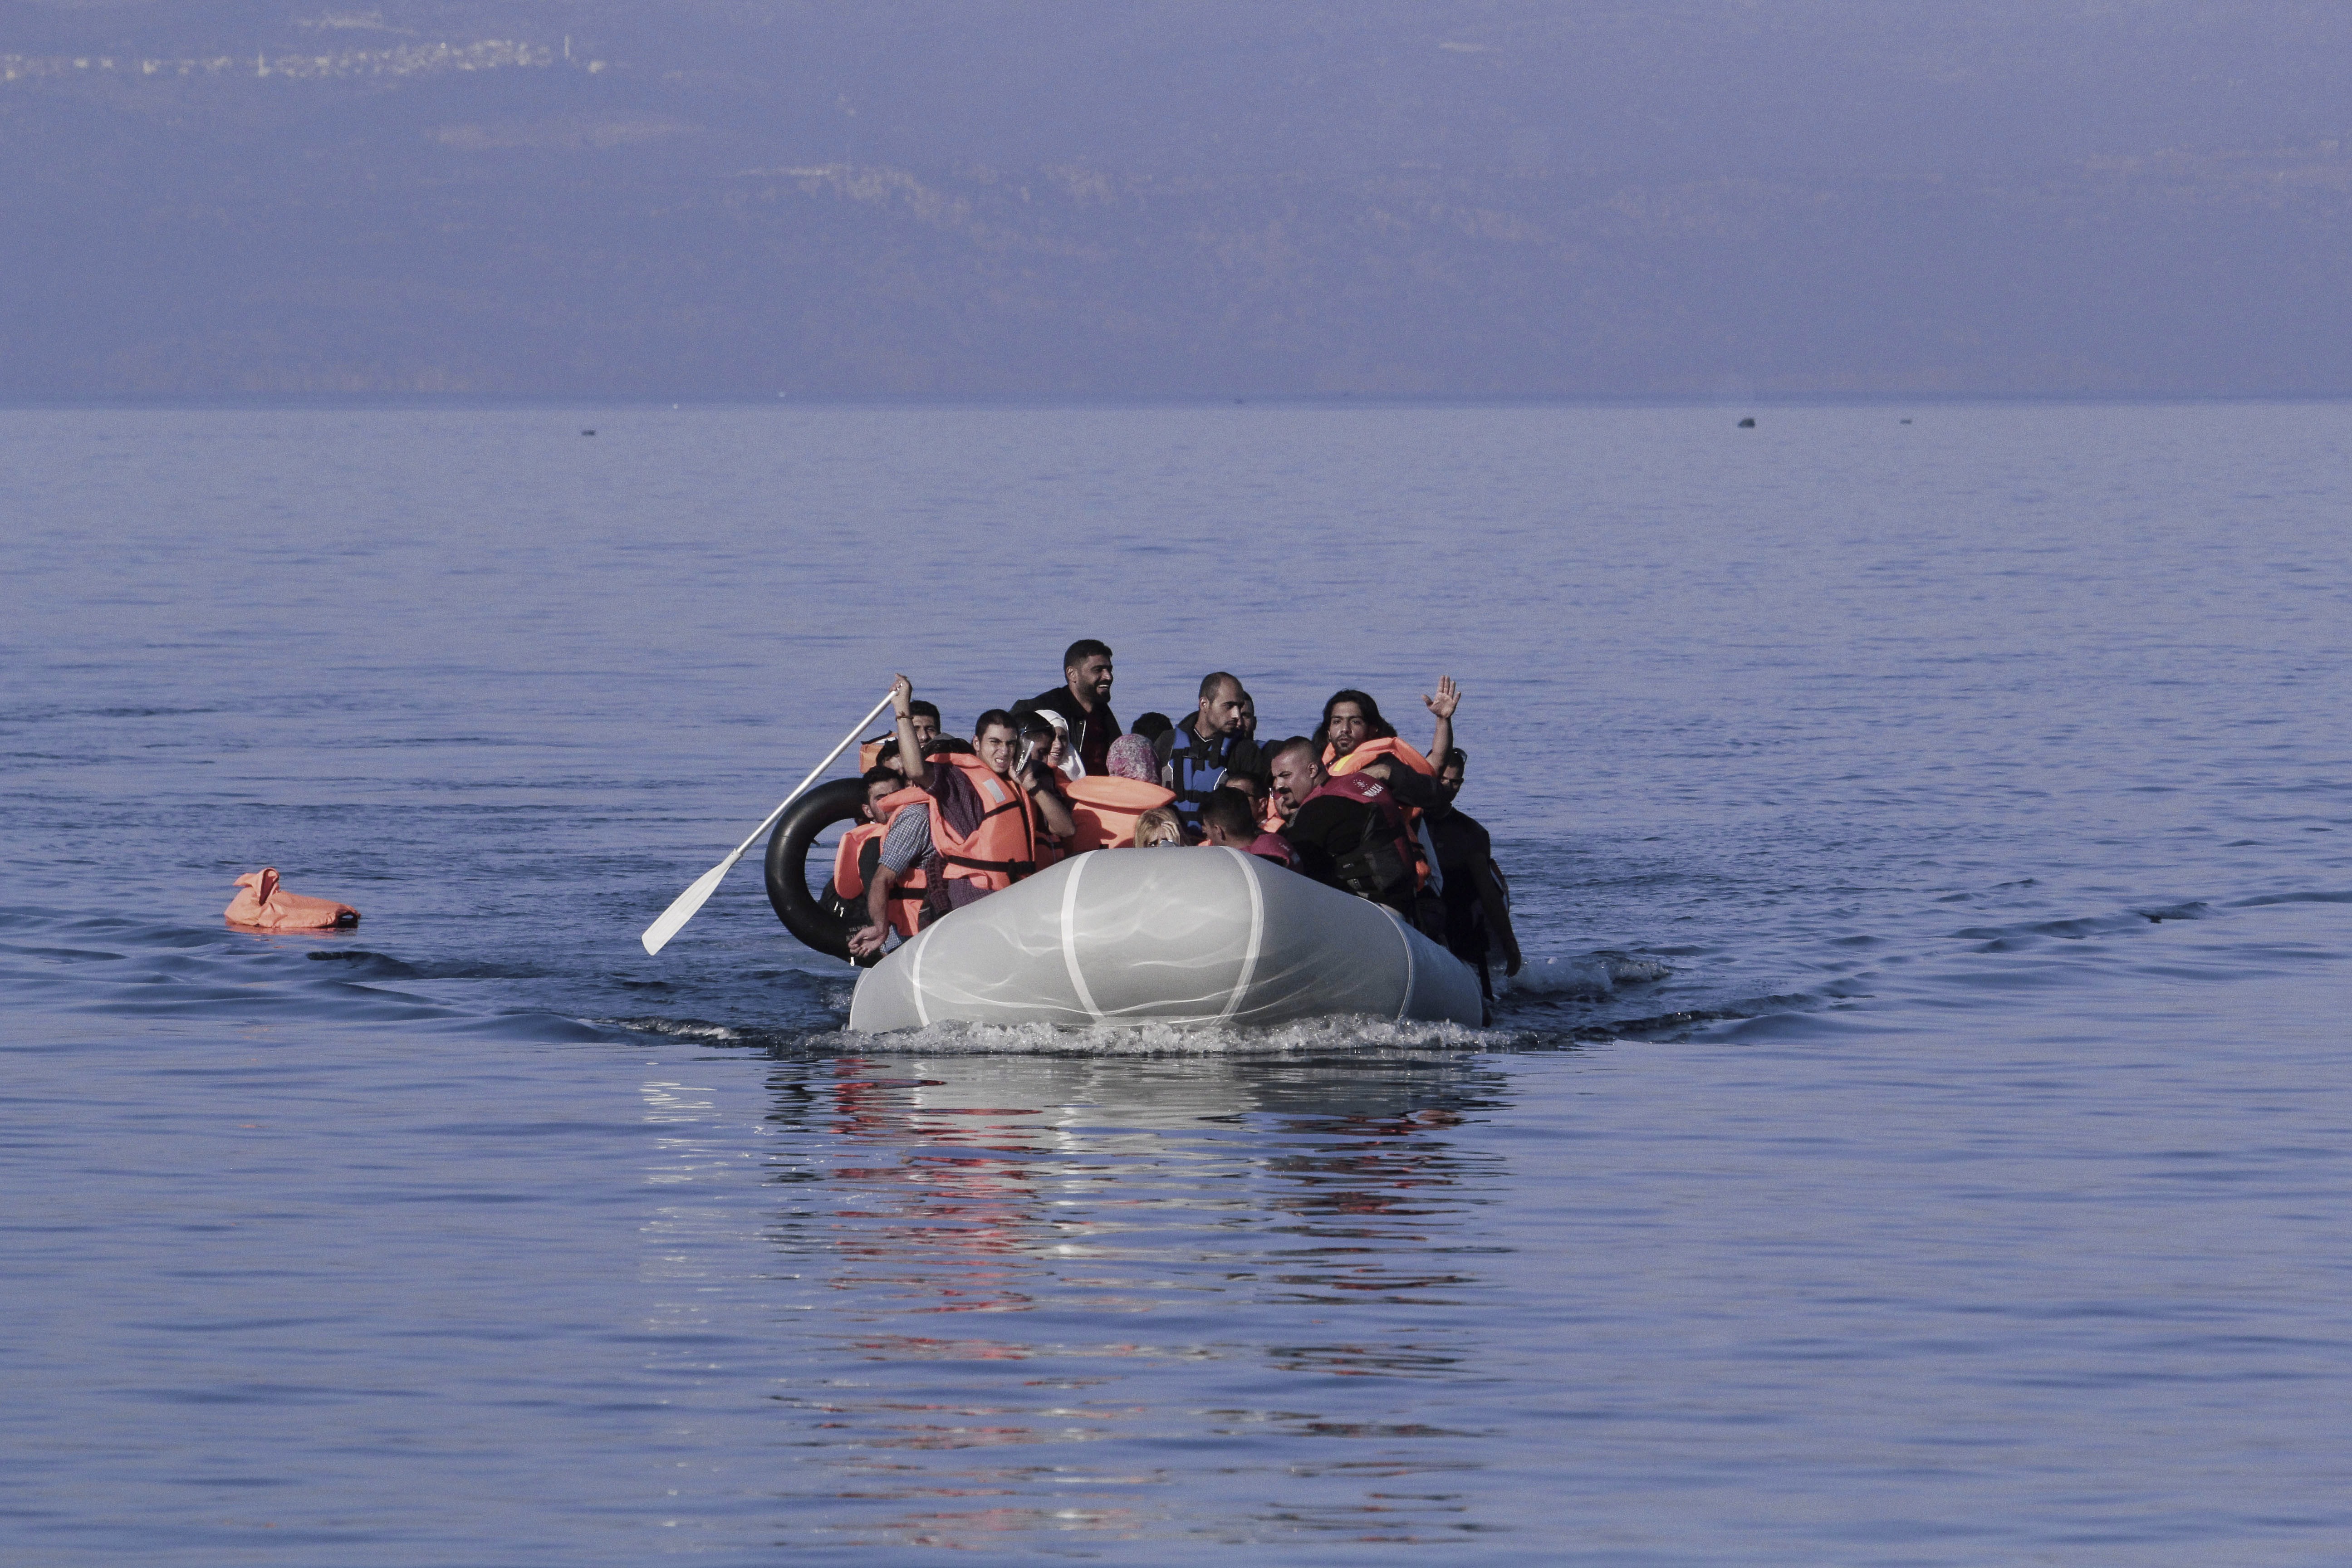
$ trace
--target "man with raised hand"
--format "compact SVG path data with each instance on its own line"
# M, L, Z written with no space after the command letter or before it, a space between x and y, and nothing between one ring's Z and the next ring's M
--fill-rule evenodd
M1035 871L1040 832L1069 837L1076 826L1049 770L1038 758L1020 763L1020 721L1003 710L989 710L976 720L971 752L924 753L915 736L911 713L911 685L902 674L891 688L898 748L909 784L924 792L921 802L900 808L892 819L867 892L868 925L847 939L852 954L864 958L880 950L887 936L888 899L898 881L918 864L924 868L929 884L928 912L932 920L1011 885Z

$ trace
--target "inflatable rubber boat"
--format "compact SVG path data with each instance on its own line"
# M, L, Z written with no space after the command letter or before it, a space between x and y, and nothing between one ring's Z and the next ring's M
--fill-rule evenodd
M861 974L851 1005L850 1029L878 1034L948 1021L1087 1026L1258 1026L1338 1014L1479 1026L1482 994L1474 972L1385 907L1356 898L1234 848L1108 849L1079 855L936 921Z
M1336 1014L1479 1025L1483 1010L1475 973L1387 910L1235 849L1103 849L1079 855L935 922L861 974L849 1017L852 1029L880 1033L948 1021L1108 1026L1265 1026ZM848 933L863 914L809 889L807 862L821 833L857 817L866 788L855 778L824 784L799 799L776 824L766 853L766 890L781 921L805 946L846 959Z

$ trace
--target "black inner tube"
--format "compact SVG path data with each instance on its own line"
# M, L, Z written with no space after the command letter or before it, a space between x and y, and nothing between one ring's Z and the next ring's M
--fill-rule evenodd
M853 778L825 784L803 795L782 815L770 838L765 863L767 893L779 919L793 935L811 949L836 958L848 958L847 936L863 920L850 921L830 910L808 887L805 865L812 844L828 826L857 819L867 795L864 781Z

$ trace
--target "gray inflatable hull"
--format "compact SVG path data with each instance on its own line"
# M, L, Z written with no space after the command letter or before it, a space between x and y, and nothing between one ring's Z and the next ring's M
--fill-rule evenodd
M1108 849L1084 854L937 921L859 977L848 1022L853 1030L882 1034L945 1021L1074 1026L1264 1026L1338 1014L1478 1026L1482 1001L1475 972L1388 910L1233 848Z

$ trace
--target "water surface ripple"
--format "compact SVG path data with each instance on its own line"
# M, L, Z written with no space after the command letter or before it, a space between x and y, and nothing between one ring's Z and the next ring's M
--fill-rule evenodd
M2352 1101L2343 1020L2352 991L2347 410L2306 405L1779 409L1462 407L0 411L0 1544L23 1563L634 1563L650 1559L1357 1563L1374 1556L1601 1563L2327 1563L2352 1539ZM1493 827L1534 965L1489 1032L1331 1022L1255 1035L1108 1037L947 1027L880 1039L844 1032L850 974L784 938L747 867L658 960L633 940L903 668L956 720L1047 684L1063 642L1087 633L1118 647L1119 712L1179 711L1205 668L1241 672L1275 733L1306 728L1332 687L1368 687L1418 737L1421 690L1459 678L1472 810ZM268 937L222 925L234 876L262 865L366 911L355 932Z

